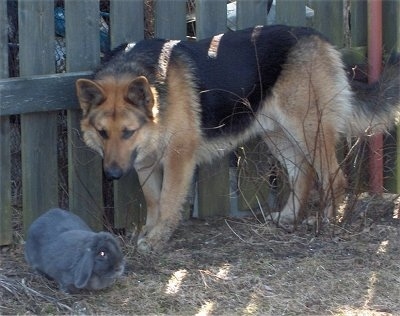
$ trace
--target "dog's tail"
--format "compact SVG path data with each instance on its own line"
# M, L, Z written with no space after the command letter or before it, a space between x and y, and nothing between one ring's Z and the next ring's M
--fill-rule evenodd
M392 65L385 66L385 68L379 81L373 84L369 84L354 80L350 80L350 84L354 95L352 117L347 119L350 124L349 128L350 135L358 136L366 133L371 134L386 131L391 128L393 124L397 122L400 112L400 64Z

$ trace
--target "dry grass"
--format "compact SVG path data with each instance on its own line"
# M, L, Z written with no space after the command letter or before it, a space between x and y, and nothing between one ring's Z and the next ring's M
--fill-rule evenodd
M0 314L119 314L230 315L297 315L301 314L318 315L324 314L341 315L391 315L400 314L400 224L398 206L390 195L383 199L362 196L345 223L328 226L317 236L309 229L302 227L292 234L268 224L261 224L253 219L237 220L229 219L191 220L181 225L163 253L156 255L143 256L134 252L134 248L127 240L124 247L127 257L126 274L112 288L97 292L84 292L74 295L65 294L59 291L53 282L32 273L24 262L21 245L2 250L0 269Z

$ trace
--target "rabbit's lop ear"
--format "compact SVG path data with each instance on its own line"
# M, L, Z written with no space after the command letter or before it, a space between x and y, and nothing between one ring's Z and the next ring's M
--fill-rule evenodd
M88 248L80 259L76 267L75 266L74 277L74 285L75 287L80 289L86 287L92 274L94 263L93 251L89 248Z

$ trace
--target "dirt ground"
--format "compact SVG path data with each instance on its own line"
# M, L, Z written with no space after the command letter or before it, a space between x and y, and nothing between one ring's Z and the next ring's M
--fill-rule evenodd
M192 219L181 225L164 251L157 255L138 255L128 240L122 240L127 259L126 270L123 277L111 288L96 292L83 292L73 295L60 292L55 283L31 272L23 259L23 243L1 249L0 278L0 314L71 314L200 315L400 315L400 217L398 200L389 195L384 198L362 197L349 217L343 222L325 227L317 234L314 228L300 227L294 233L270 224L260 223L256 218L238 219L223 218L204 220Z

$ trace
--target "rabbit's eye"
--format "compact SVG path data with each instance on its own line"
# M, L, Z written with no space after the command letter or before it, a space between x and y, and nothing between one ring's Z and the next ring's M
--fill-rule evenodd
M98 255L101 257L106 257L106 253L104 251L100 251Z

